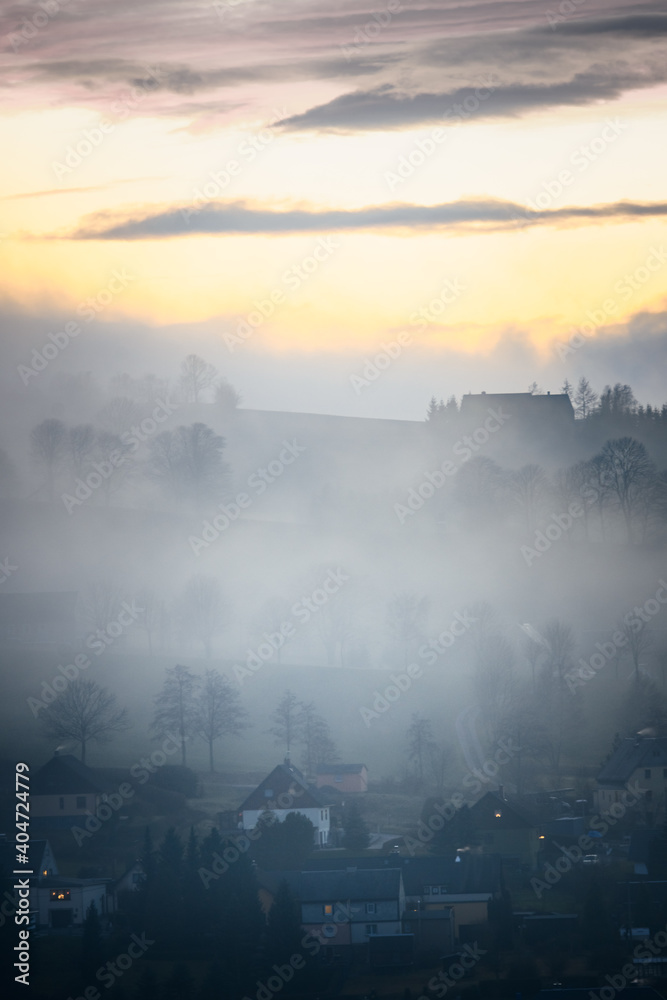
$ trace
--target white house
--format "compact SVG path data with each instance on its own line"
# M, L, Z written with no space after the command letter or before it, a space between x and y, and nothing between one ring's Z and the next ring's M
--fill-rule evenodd
M328 844L330 833L330 808L332 804L326 795L307 783L302 773L290 762L289 758L285 758L285 762L277 766L257 787L246 799L240 807L240 824L243 830L251 830L256 826L263 813L270 811L278 821L283 821L289 813L300 813L309 819L315 828L314 842L316 847Z

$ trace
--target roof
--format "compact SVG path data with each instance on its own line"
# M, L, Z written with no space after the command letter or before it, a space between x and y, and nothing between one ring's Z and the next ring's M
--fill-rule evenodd
M0 877L3 873L8 873L20 867L20 863L16 864L17 850L17 841L2 840L0 843ZM29 843L29 852L28 856L30 863L30 869L34 871L40 870L47 848L50 852L50 846L48 840L44 839L31 839Z
M625 786L638 768L667 767L667 737L631 737L623 740L602 767L597 777L598 784L616 787Z
M294 895L301 902L343 902L349 900L365 901L370 900L397 900L401 889L401 869L393 869L344 871L338 870L315 870L300 872L270 872L259 875L259 883L274 893L280 882L286 881Z
M432 856L422 857L408 857L396 855L364 856L357 858L346 858L326 857L309 859L308 863L311 869L357 869L357 874L370 869L400 869L407 896L423 896L424 886L445 885L451 895L492 894L500 889L501 862L499 856L491 854L467 854L458 861L452 858Z
M475 825L482 828L506 829L531 828L537 825L534 819L529 815L529 811L523 803L519 806L497 792L489 791L473 805L469 807L469 811ZM496 817L495 812L500 812L502 816Z
M101 793L104 789L93 770L88 767L71 754L60 755L56 753L37 773L31 783L31 794L37 795L81 794L88 792Z
M321 764L317 765L316 772L318 775L333 774L353 774L360 773L362 769L367 769L365 764L361 763L362 764Z
M297 811L301 808L321 808L332 804L330 797L323 793L323 789L317 789L307 783L302 773L291 762L277 765L270 774L252 791L239 808L240 811L272 809L293 809ZM275 800L282 794L288 794L292 800L289 805L282 805Z
M574 419L574 412L571 401L568 395L563 393L487 393L483 392L478 394L469 393L462 396L461 403L461 415L465 415L489 407L504 407L509 414L524 417L543 417L556 415L560 418Z

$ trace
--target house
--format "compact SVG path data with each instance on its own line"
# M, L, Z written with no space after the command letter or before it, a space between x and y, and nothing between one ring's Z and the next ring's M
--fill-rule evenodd
M0 642L12 645L51 645L73 647L76 642L76 610L77 592L16 593L18 592L0 594Z
M597 787L594 793L594 805L598 813L608 812L613 808L618 811L617 804L626 812L633 795L640 794L639 804L635 801L631 807L644 817L648 823L663 822L666 817L667 773L667 737L636 736L621 740L602 767L597 776Z
M286 880L300 906L302 928L316 937L329 952L328 957L349 957L351 947L367 945L370 937L378 935L395 936L404 934L402 918L405 908L405 893L400 868L366 869L348 868L335 870L313 870L301 872L277 872L260 875L259 879L265 905L271 902L281 881Z
M319 764L316 769L316 787L321 788L330 786L342 793L366 792L368 788L368 770L364 764Z
M436 936L440 936L444 948L450 936L454 942L473 940L480 925L487 923L489 902L500 897L502 886L502 860L496 855L466 852L457 858L431 856L425 857L412 857L397 855L366 856L355 858L338 858L333 856L311 859L308 864L312 869L321 868L355 871L400 869L405 893L404 928L415 933L417 950L427 950ZM420 926L419 914L439 914L426 917ZM435 927L424 927L425 922L435 922Z
M502 790L496 792L490 791L469 808L470 823L484 853L498 854L505 861L514 862L525 865L532 869L536 867L539 848L539 838L537 824L524 805L519 806L507 800Z
M104 790L95 772L71 754L59 754L57 750L54 755L35 775L31 783L31 820L37 826L64 827L72 826L75 822L84 822L88 815L95 815L104 795Z
M299 813L307 817L315 828L314 845L322 847L328 844L330 839L330 808L333 803L330 797L313 786L308 784L302 773L286 757L283 764L276 766L270 774L253 790L240 807L239 812L241 829L246 830L254 829L263 813L270 811L278 821L283 821L289 813Z
M29 882L29 898L32 926L38 930L60 930L83 925L90 906L93 901L101 918L113 910L112 899L108 892L109 880L98 878L77 878L60 875L49 840L31 840L29 848L30 874L25 875ZM0 839L0 874L11 877L8 873L14 870L18 843Z
M96 878L83 879L57 876L49 876L40 879L37 886L38 928L62 929L83 925L91 903L95 903L98 914L103 919L112 909L110 898L108 894L108 880Z

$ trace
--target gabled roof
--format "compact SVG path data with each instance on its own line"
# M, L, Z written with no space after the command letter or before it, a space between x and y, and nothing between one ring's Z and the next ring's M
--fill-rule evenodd
M614 787L625 786L637 768L667 767L667 737L635 737L624 739L598 773L597 782L601 785L608 785Z
M322 808L332 804L330 798L319 789L308 785L301 771L290 763L284 763L276 766L273 770L246 799L240 807L239 811L274 809L288 809L292 808L296 811L303 808ZM283 805L277 800L280 795L290 795L290 805Z
M0 844L0 877L8 876L10 872L21 867L21 864L16 861L18 844L14 841L2 840ZM29 843L29 852L28 856L30 864L26 866L33 871L41 872L45 854L49 852L51 858L55 864L49 842L45 839L31 839Z
M462 856L460 862L452 858L434 856L420 857L408 857L396 855L364 856L357 858L318 857L309 859L308 864L311 869L333 869L341 870L354 869L358 875L367 870L401 869L406 895L411 896L422 896L425 886L446 885L449 894L461 895L494 893L500 889L501 863L498 855L469 853Z
M468 808L474 825L483 829L489 828L498 829L515 829L519 828L528 829L536 826L536 822L530 815L525 805L518 806L497 792L489 791L473 805ZM496 817L496 812L500 812L500 816Z
M317 775L336 774L359 774L363 769L367 769L365 764L360 764L318 764L316 770Z
M31 791L33 795L49 795L82 794L89 792L101 793L105 790L100 783L94 771L70 754L62 755L58 754L51 758L37 773L31 783Z
M396 900L400 897L401 883L401 869L392 869L343 871L339 870L315 870L300 872L271 872L260 875L259 882L274 893L281 881L285 880L296 898L302 903L315 902L329 903L350 901L367 901Z

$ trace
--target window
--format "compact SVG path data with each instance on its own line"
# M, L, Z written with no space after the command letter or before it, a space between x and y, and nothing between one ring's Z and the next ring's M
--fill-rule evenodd
M264 793L265 798L271 798L273 797L273 793L272 789L266 789L265 788Z
M431 887L429 886L424 886L424 890L423 894L425 895L429 895L431 891Z
M667 780L667 768L663 768L663 778Z
M644 770L644 778L646 779L650 779L651 777L651 770L652 769L648 768Z
M86 796L76 796L76 809L86 809Z
M64 797L59 797L59 809L64 810Z
M431 887L431 893L432 895L436 895L439 894L439 888L438 886L435 886Z
M377 910L376 909L376 903L372 902L368 902L365 906L365 910L367 914L376 914Z
M377 924L373 923L374 924L365 924L365 931L366 935L372 935L377 934Z
M70 891L61 889L59 890L52 890L50 893L50 897L51 901L70 901Z
M332 916L333 914L333 904L325 904L323 908L324 910L324 915L327 916Z

